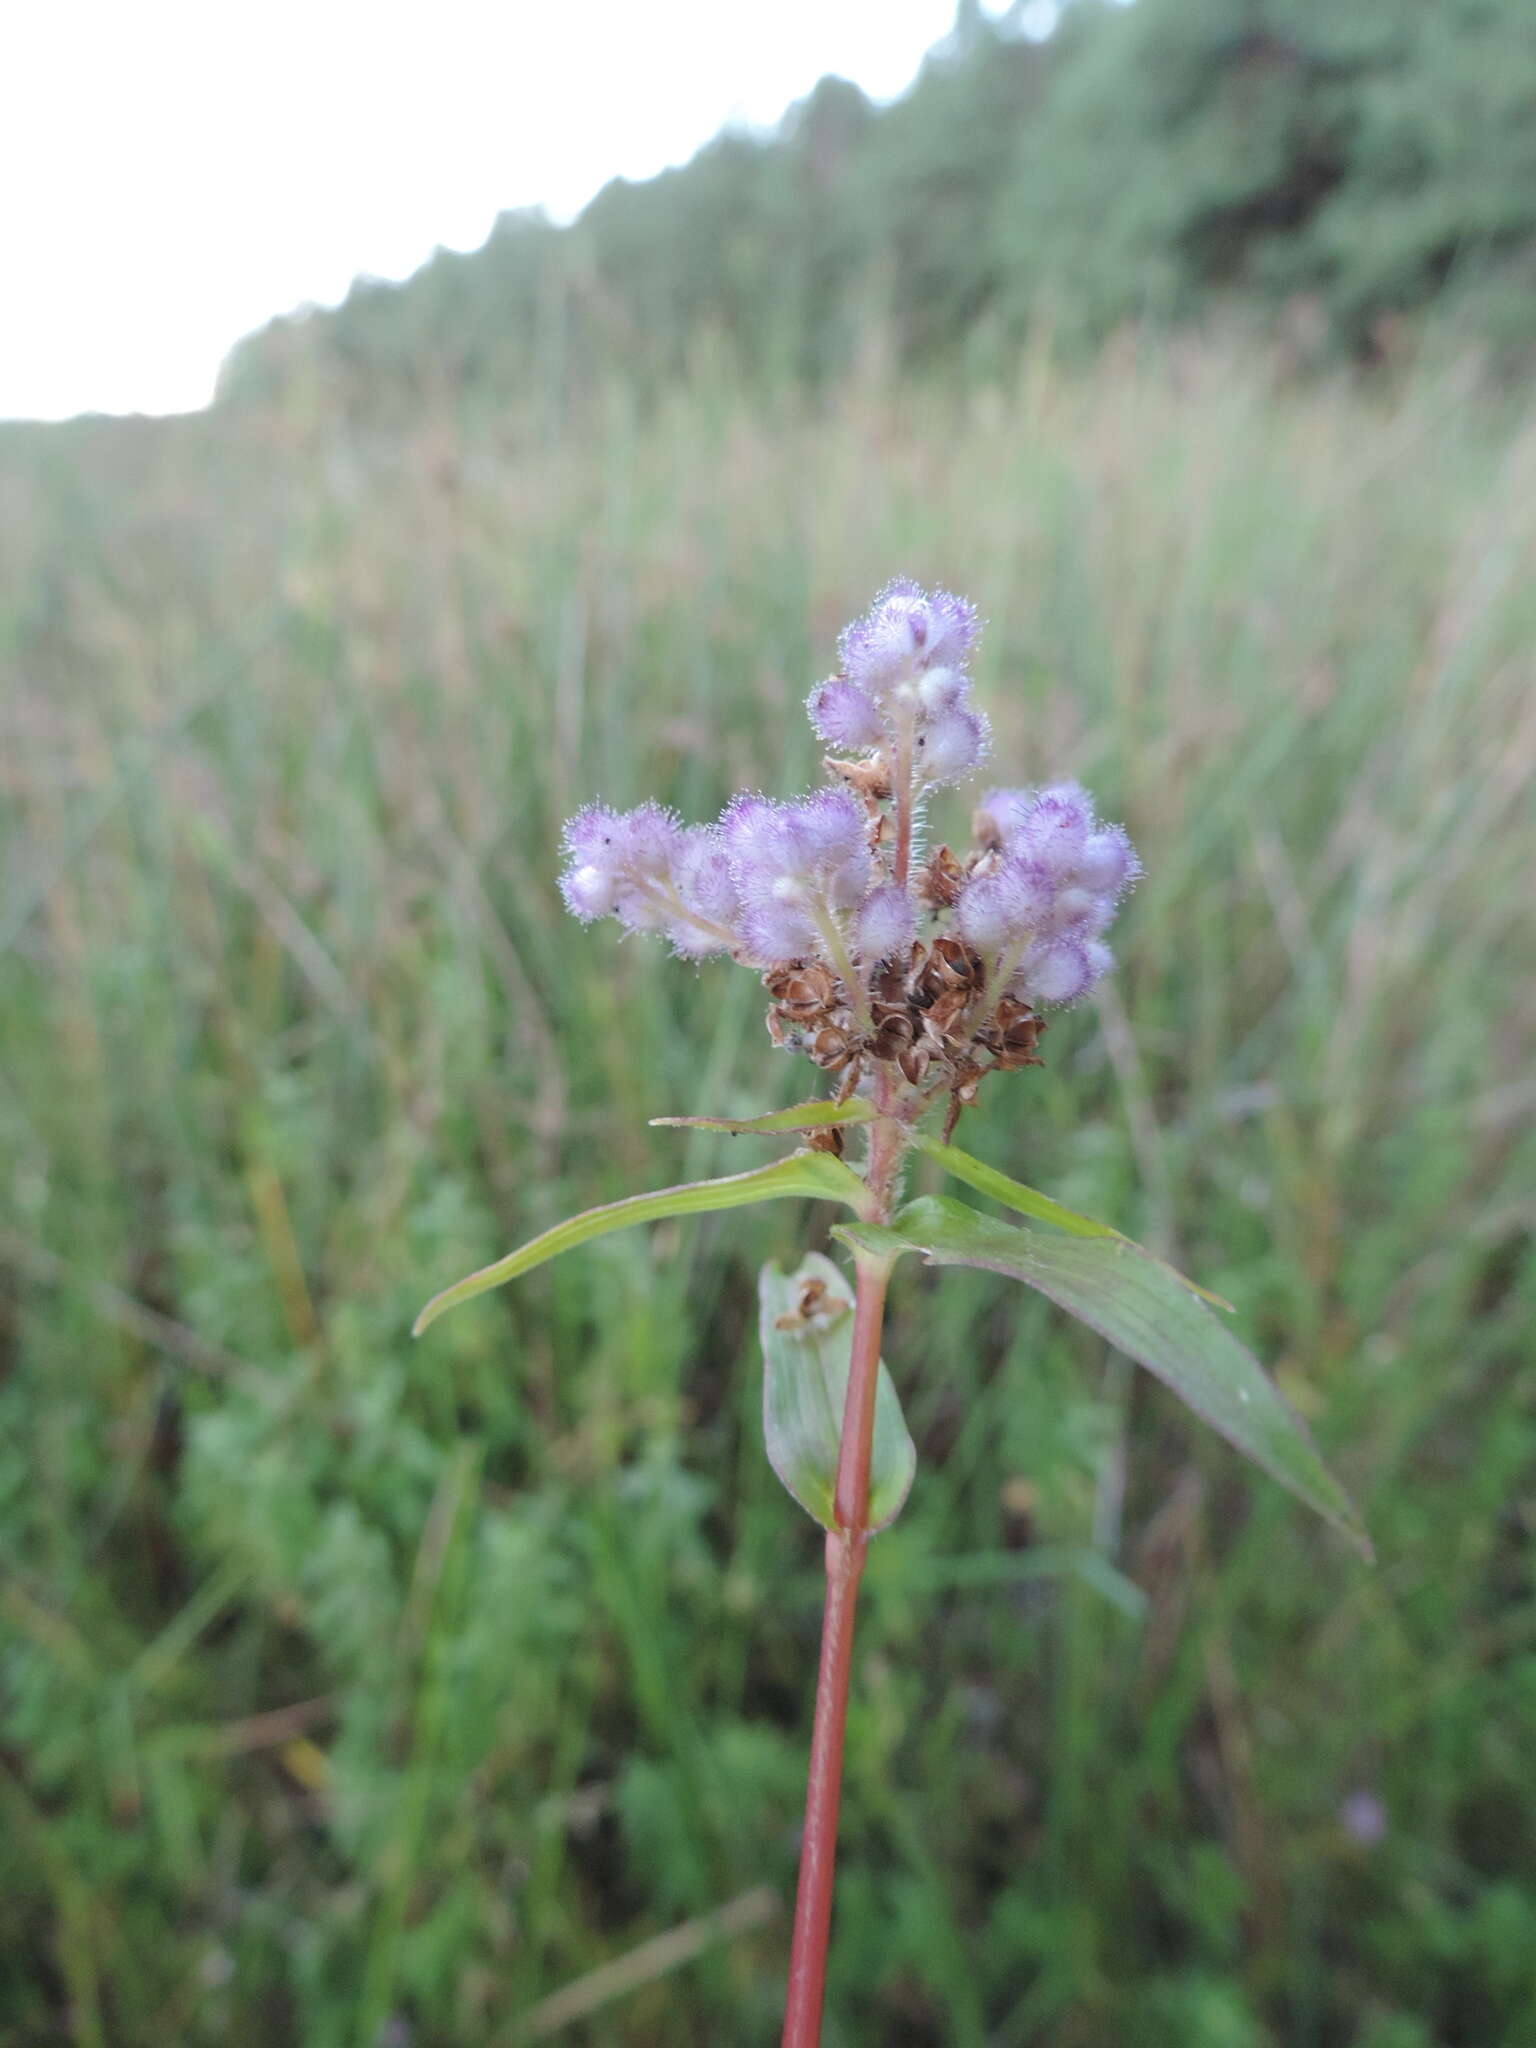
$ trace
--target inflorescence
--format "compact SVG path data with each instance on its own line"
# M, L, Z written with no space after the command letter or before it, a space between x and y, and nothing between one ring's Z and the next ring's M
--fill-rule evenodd
M949 1095L951 1126L987 1071L1039 1064L1040 1009L1075 1002L1114 964L1103 936L1140 865L1123 827L1098 822L1090 796L1076 783L989 790L973 817L973 844L963 857L943 846L923 857L917 840L926 792L970 776L988 752L989 723L971 704L968 664L981 630L974 606L899 578L840 639L841 670L811 692L807 706L815 731L828 746L829 786L795 803L738 794L715 826L687 826L655 802L621 813L592 804L568 822L562 892L570 911L585 921L612 915L628 930L658 932L688 958L723 952L763 973L772 1039L841 1078L840 1095L885 1087L918 1104Z

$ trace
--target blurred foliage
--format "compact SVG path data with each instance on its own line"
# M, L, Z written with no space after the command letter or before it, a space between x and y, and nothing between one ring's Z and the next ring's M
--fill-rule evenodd
M538 383L580 393L612 371L653 385L718 356L752 377L836 379L873 346L909 367L962 358L994 365L1033 320L1046 318L1072 343L1091 342L1126 320L1190 321L1219 308L1269 328L1279 317L1297 360L1390 354L1404 344L1403 320L1434 308L1437 326L1522 360L1536 347L1536 34L1527 0L1076 0L1047 42L1023 34L1027 8L992 19L970 4L905 98L877 109L850 83L829 77L770 134L727 132L682 168L637 185L615 180L567 230L531 213L504 215L481 251L439 254L404 285L361 281L339 310L281 319L234 350L222 382L228 397L258 397L317 380L376 406L475 381L506 395Z
M809 1075L769 1049L752 980L571 925L552 887L559 820L581 800L662 794L703 816L738 784L793 790L816 773L800 702L842 623L894 569L971 590L991 617L979 678L1009 774L1081 773L1146 855L1108 995L1052 1027L1047 1070L997 1086L963 1132L971 1149L1155 1244L1226 1295L1365 1511L1382 1561L1375 1572L1078 1328L987 1276L900 1272L887 1354L919 1448L913 1500L871 1556L853 1712L828 2045L1069 2048L1521 2048L1535 2038L1536 1838L1528 1784L1536 1652L1529 885L1536 744L1536 414L1455 372L1297 385L1255 354L1123 339L1088 369L1047 349L953 388L891 377L871 356L823 402L699 369L649 407L607 382L578 416L535 377L495 412L441 383L406 427L338 415L314 388L190 420L9 431L0 446L0 2036L19 2044L770 2043L778 2030L793 1875L819 1620L819 1541L763 1459L753 1274L824 1239L828 1215L785 1204L613 1237L462 1310L413 1346L409 1320L432 1289L581 1205L771 1154L774 1141L648 1129L661 1112L749 1113L804 1092Z

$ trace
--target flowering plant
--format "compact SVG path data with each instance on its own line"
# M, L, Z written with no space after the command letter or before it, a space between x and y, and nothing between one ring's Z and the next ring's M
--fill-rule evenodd
M1369 1553L1360 1523L1293 1412L1213 1309L1227 1306L1124 1237L971 1157L949 1141L988 1075L1039 1065L1049 1010L1081 999L1114 964L1104 936L1141 866L1123 828L1102 822L1077 783L990 790L976 809L967 850L922 844L928 793L972 775L988 752L988 721L972 704L969 666L980 624L969 602L898 579L841 638L839 672L810 692L808 714L828 753L826 787L794 803L738 794L714 826L687 826L655 802L621 814L594 803L568 823L562 894L576 916L659 935L689 959L724 953L762 976L773 1043L807 1058L836 1084L827 1096L752 1119L664 1118L658 1122L803 1138L800 1149L757 1170L628 1198L573 1218L433 1298L416 1325L598 1234L655 1219L795 1195L841 1203L855 1219L832 1233L853 1252L854 1286L828 1258L811 1253L790 1276L768 1266L760 1280L767 1455L788 1489L826 1528L826 1601L785 2028L786 2048L819 2041L855 1605L869 1540L901 1510L916 1457L880 1353L888 1279L902 1254L990 1270L1030 1284L1161 1378L1226 1438ZM943 1197L899 1201L903 1165L914 1152L1042 1230L1023 1227ZM862 1140L858 1171L844 1158L850 1131Z

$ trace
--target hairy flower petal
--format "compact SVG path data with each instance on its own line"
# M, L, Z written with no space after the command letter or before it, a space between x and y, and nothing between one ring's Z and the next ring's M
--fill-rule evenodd
M1005 845L1017 831L1019 823L1034 801L1035 791L1025 788L993 788L984 794L973 815L972 831L978 845L985 849L993 849Z
M865 750L879 746L886 733L885 723L875 702L863 688L846 676L837 676L822 682L811 693L806 703L813 727L826 745L849 750Z
M980 623L974 606L949 592L926 592L910 578L897 578L880 591L870 611L844 631L839 648L844 673L879 697L896 683L921 672L962 667L979 635Z
M988 956L1018 944L1045 925L1051 914L1055 891L1049 874L1036 864L1018 858L1005 860L989 872L974 877L967 883L957 902L957 920L962 937L978 952Z
M873 877L864 809L847 789L824 789L797 803L776 805L754 795L739 796L726 810L719 827L741 908L740 929L753 958L771 961L806 957L825 950L820 921L829 916L855 908L869 891Z
M1029 948L1022 963L1018 979L1028 999L1037 1004L1069 1004L1085 994L1095 977L1085 946L1072 938L1053 938L1038 941Z
M990 724L981 713L956 706L942 713L917 734L915 755L918 774L923 782L934 786L956 782L973 772L985 756L990 738Z
M692 958L727 949L740 906L739 894L720 832L710 827L691 827L684 832L674 866L674 890L686 914L667 924L668 935L677 951Z
M782 962L817 957L823 946L818 928L803 903L778 899L769 894L744 903L737 922L743 957L754 966L766 968Z
M930 717L935 717L965 702L968 695L969 683L964 671L955 667L941 666L926 670L917 681L916 694L920 709Z
M931 666L964 664L980 635L981 623L977 608L967 600L949 592L936 590L928 599L929 627L926 650L926 662Z
M652 801L623 814L601 804L587 806L570 820L564 833L569 865L561 879L562 895L573 913L584 920L614 914L631 930L659 929L666 921L665 895L671 884L673 865L684 842L683 830L672 812Z
M1134 881L1141 872L1141 866L1127 834L1121 825L1099 827L1087 837L1076 864L1076 878L1084 887L1116 896Z
M1076 782L1066 782L1043 789L1017 819L1007 842L1010 847L1045 863L1051 871L1064 879L1074 869L1094 825L1093 804L1086 792Z
M616 907L616 890L613 873L594 862L571 866L561 877L559 886L568 909L584 923L613 913Z
M916 929L915 908L906 888L888 882L871 891L860 908L857 923L857 947L861 959L867 963L894 958L905 953L912 943Z

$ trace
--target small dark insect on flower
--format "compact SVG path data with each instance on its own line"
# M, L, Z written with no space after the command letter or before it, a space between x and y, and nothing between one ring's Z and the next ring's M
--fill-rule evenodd
M687 826L654 802L621 814L593 804L569 822L562 889L569 908L584 921L613 915L627 930L657 932L689 958L722 952L762 973L773 1043L804 1055L840 1082L840 1096L873 1092L878 1069L898 1077L913 1112L947 1095L952 1123L988 1073L1040 1064L1041 1010L1079 1000L1113 964L1103 937L1140 864L1122 827L1099 823L1090 797L1077 783L989 790L975 813L969 849L918 850L920 808L928 790L969 777L987 753L989 724L972 705L968 664L981 628L969 602L898 578L842 636L840 671L811 691L807 710L828 754L829 786L791 803L743 792L713 826Z

